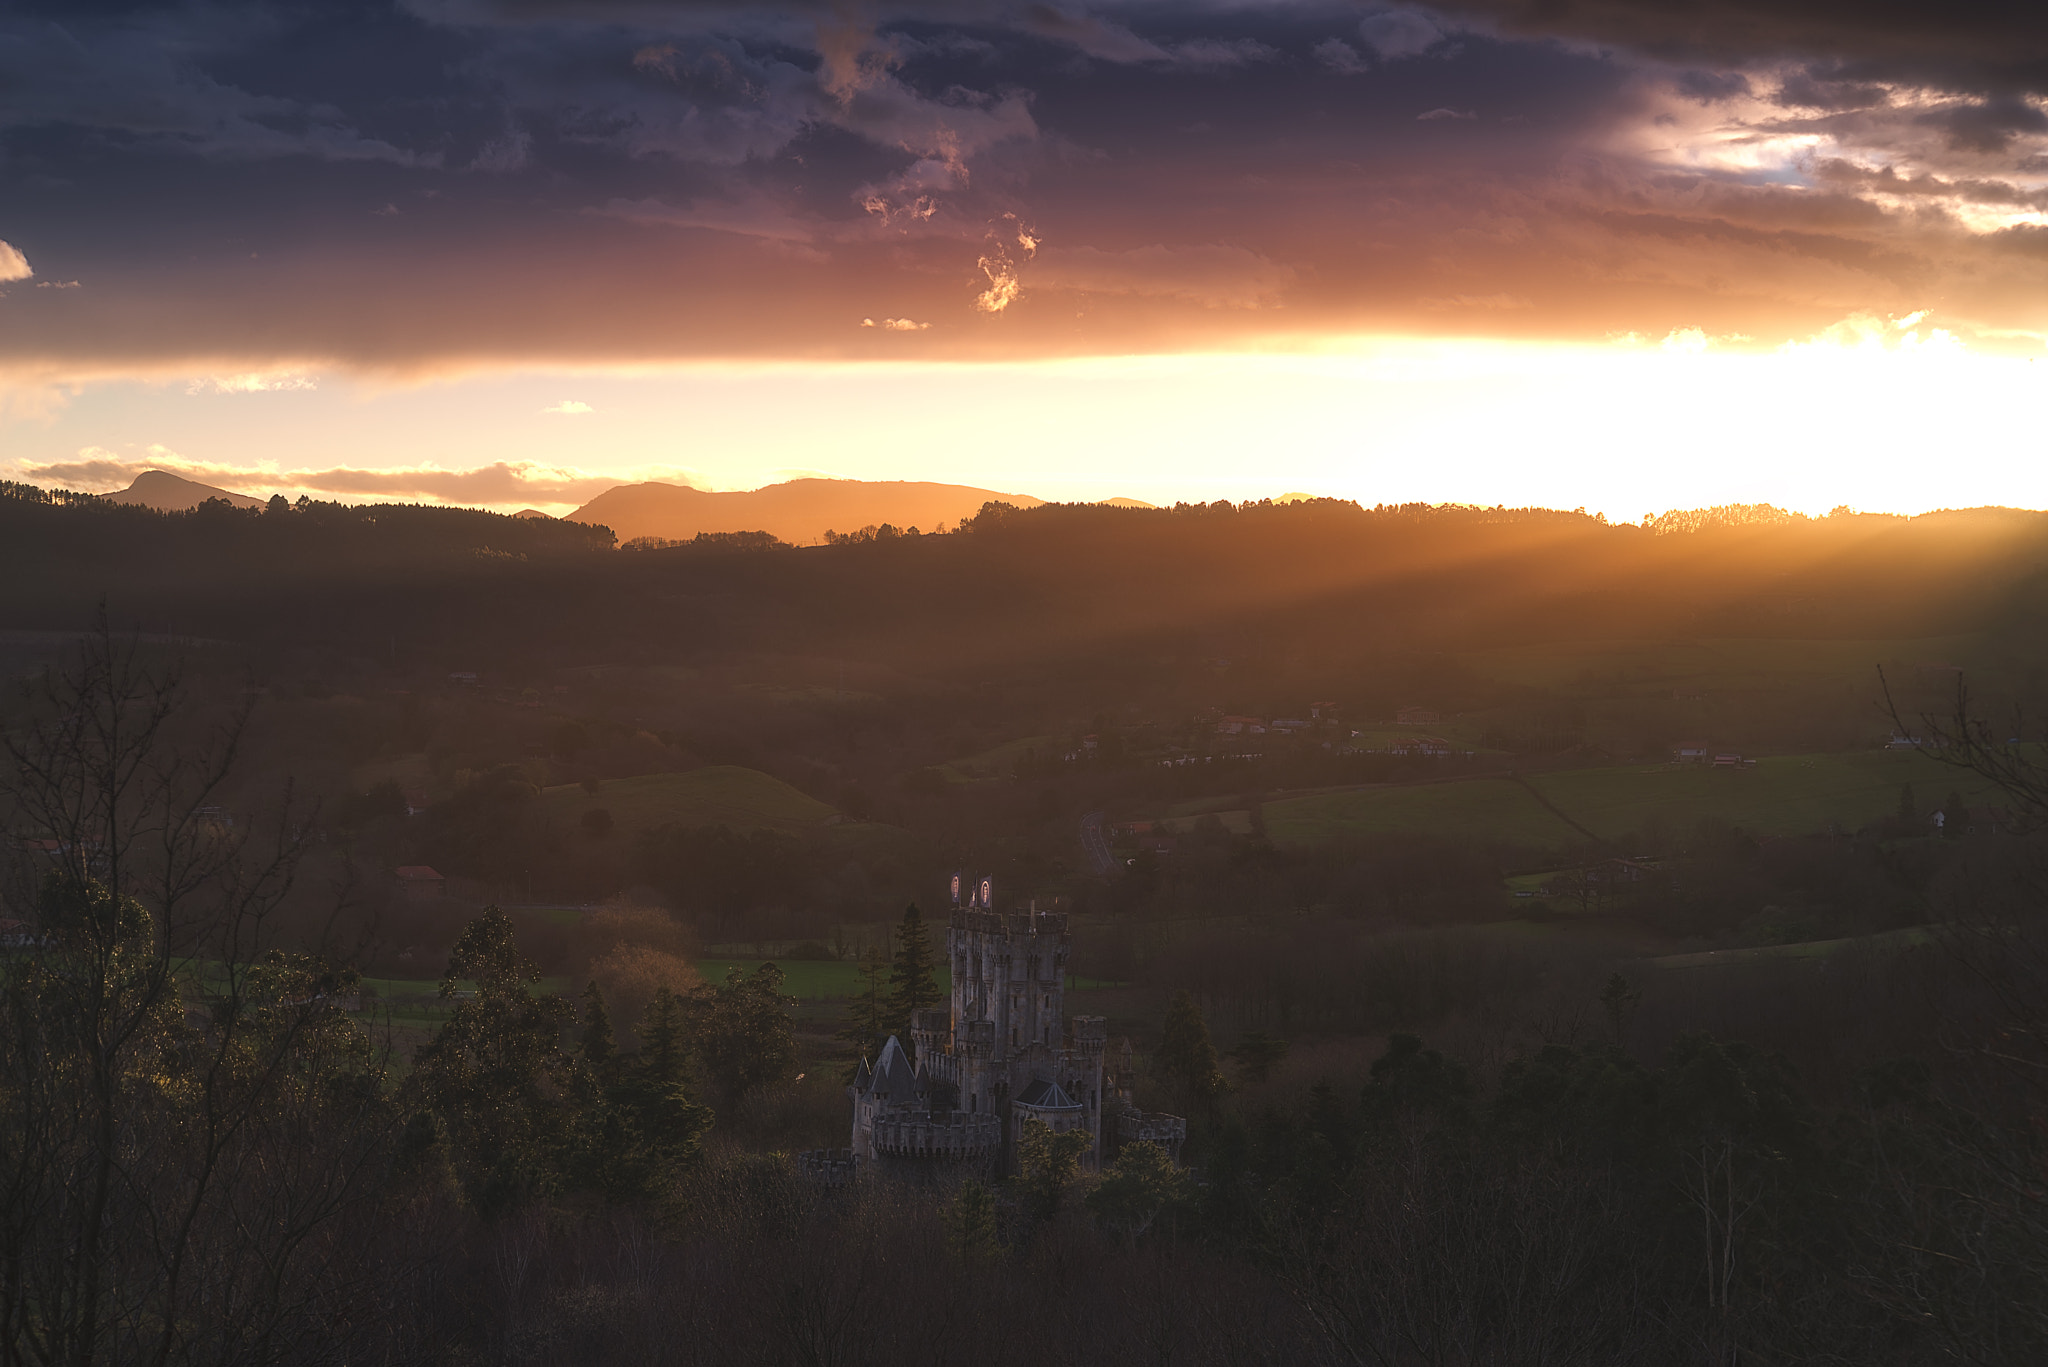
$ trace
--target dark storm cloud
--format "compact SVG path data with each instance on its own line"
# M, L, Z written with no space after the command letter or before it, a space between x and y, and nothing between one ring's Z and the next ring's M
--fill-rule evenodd
M1935 292L1988 328L2034 327L2043 290L2032 255L1998 247L2035 209L2048 156L2048 118L2014 84L2039 24L2029 19L2002 48L1979 22L1927 39L1902 8L1880 6L1869 32L1854 31L1845 7L1719 4L1727 31L1663 22L1651 6L1055 3L762 4L408 0L386 5L42 7L0 16L0 241L76 291L13 289L0 299L0 355L22 362L163 366L223 357L403 367L532 359L626 361L695 356L991 356L1242 344L1259 336L1381 329L1578 337L1690 327L1754 334L1818 329L1850 312L1910 311ZM1999 88L1942 82L1962 70L2004 74ZM918 328L861 327L863 319L919 319Z
M1614 0L1446 0L1445 10L1495 23L1503 32L1593 40L1681 63L1739 63L1778 58L1804 58L1860 64L1871 73L1965 91L2048 91L2048 7L2031 0L1975 0L1946 4L1916 0Z

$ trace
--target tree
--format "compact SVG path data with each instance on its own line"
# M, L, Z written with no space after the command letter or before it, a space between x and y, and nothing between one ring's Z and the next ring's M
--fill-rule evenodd
M1602 991L1599 999L1609 1022L1614 1044L1618 1048L1622 1046L1627 1028L1640 1005L1642 997L1641 989L1633 988L1624 976L1617 972L1612 975Z
M835 1036L849 1045L854 1058L848 1065L848 1077L856 1070L858 1061L878 1054L889 1032L893 1016L893 1010L884 986L887 976L887 962L878 956L864 957L858 972L861 987L850 1003L847 1023Z
M1088 1131L1080 1129L1057 1131L1034 1117L1025 1122L1018 1144L1018 1183L1034 1215L1041 1219L1050 1219L1060 1208L1067 1190L1079 1178L1082 1162L1094 1143Z
M574 1010L559 994L533 995L527 988L539 980L538 970L517 951L511 919L493 905L467 926L452 952L439 995L455 1004L452 1013L430 1040L419 1047L408 1083L418 1103L432 1108L449 1140L454 1170L471 1205L487 1218L495 1218L558 1187L558 1156L565 1145L572 1111L566 1097L576 1062L559 1043L562 1030L574 1017ZM460 989L462 979L475 981L473 995Z
M954 1255L968 1261L976 1261L992 1256L997 1250L998 1228L995 1196L984 1183L970 1179L960 1187L946 1210L947 1242Z
M1187 990L1180 990L1170 1001L1163 1024L1161 1041L1156 1058L1162 1076L1176 1102L1195 1114L1208 1114L1229 1087L1218 1066L1216 1053L1204 1018Z
M304 850L288 790L269 820L226 822L218 810L249 716L247 703L212 717L185 692L178 665L110 632L103 617L71 663L45 674L7 734L0 790L8 905L34 918L31 943L0 956L0 1359L41 1364L193 1359L283 1361L320 1354L335 1323L369 1311L359 1295L371 1271L344 1231L373 1207L396 1127L375 1050L334 1001L345 980L312 955L278 953L277 934Z
M1176 1165L1166 1150L1155 1144L1142 1141L1125 1145L1116 1160L1086 1199L1087 1208L1106 1226L1132 1245L1163 1216L1168 1217L1192 1203L1194 1188L1186 1172Z
M583 1059L592 1068L601 1070L611 1063L616 1051L616 1043L602 991L596 981L591 980L584 991L584 1026L580 1042Z
M637 1030L644 1046L637 1055L614 1062L600 1087L586 1090L586 1101L578 1117L574 1169L577 1184L596 1191L613 1203L644 1202L663 1210L676 1207L683 1177L701 1154L701 1139L712 1123L712 1113L693 1096L682 1004L668 988L659 988Z
M896 949L891 976L891 1031L907 1038L917 1010L937 1007L941 1003L929 937L919 908L913 903L907 906L896 933Z
M735 967L724 984L705 984L694 990L688 999L690 1040L721 1111L735 1107L746 1095L767 1084L787 1081L795 1072L796 1057L790 999L781 992L784 975L774 963L761 963L750 976Z

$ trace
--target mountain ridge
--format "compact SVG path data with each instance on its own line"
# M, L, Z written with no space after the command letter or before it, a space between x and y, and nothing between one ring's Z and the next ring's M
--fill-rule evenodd
M827 531L849 532L884 523L929 530L974 516L987 501L1003 501L1021 508L1040 506L1044 499L974 487L922 481L870 481L804 478L746 491L709 491L659 481L616 485L565 516L566 520L609 526L623 543L643 536L680 540L705 532L765 531L784 541L802 544L819 541Z
M266 505L263 500L193 481L163 470L147 470L139 473L127 489L101 496L109 502L150 507L159 511L187 511L210 499L221 499L238 508L259 508Z

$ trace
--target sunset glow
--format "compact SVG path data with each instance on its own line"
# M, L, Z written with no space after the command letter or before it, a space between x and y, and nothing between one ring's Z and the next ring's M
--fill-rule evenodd
M868 479L953 479L1059 498L1246 499L1299 490L1362 500L1555 504L1624 517L1708 500L1915 510L1958 503L2044 504L2033 431L2048 330L2048 97L2017 74L2032 48L2006 30L1895 15L1852 27L1728 5L1720 18L1670 28L1658 7L1616 4L1548 18L1505 0L1442 5L754 6L632 4L612 10L420 1L330 24L275 15L244 25L215 9L6 21L0 65L14 92L0 111L0 475L103 491L154 465L247 491L436 500L565 511L613 481L653 477L744 489L800 469Z
M300 370L167 380L96 381L14 417L11 448L19 476L86 489L118 489L150 467L265 496L421 499L564 512L620 480L660 479L712 488L752 488L802 471L846 478L955 481L1073 502L1120 496L1165 503L1308 493L1376 502L1446 502L1583 507L1621 521L1674 508L1761 501L1817 515L1837 506L1904 512L1991 503L2048 505L2048 468L2037 459L2044 368L2030 357L1974 353L1938 327L1864 318L1770 352L1717 341L1697 331L1587 345L1429 338L1331 339L1311 350L983 363L694 364L623 371L568 367L409 381ZM1962 430L1982 458L1952 458Z

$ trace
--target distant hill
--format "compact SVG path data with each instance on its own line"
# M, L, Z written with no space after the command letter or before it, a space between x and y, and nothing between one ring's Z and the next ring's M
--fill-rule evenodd
M522 519L551 519L552 515L548 514L536 509L528 508L510 515Z
M569 520L611 527L621 542L649 536L682 541L703 532L766 531L784 541L801 544L819 541L827 530L849 532L884 523L927 530L973 517L988 501L1004 501L1021 508L1041 505L1038 498L965 486L920 482L873 482L811 478L790 481L744 492L711 492L659 482L615 486L567 516Z
M1123 497L1098 500L1101 506L1154 510L1159 506L1141 500Z
M165 471L150 470L139 474L128 489L103 496L109 502L150 507L159 511L187 511L210 499L221 499L238 508L261 508L265 501L185 479Z

